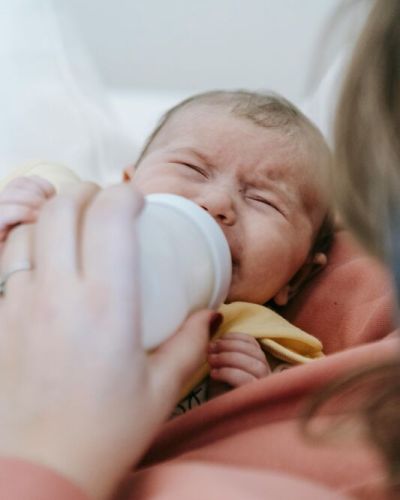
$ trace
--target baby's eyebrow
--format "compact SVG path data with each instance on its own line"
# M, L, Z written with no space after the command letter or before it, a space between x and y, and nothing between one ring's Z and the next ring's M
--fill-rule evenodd
M210 167L212 166L212 159L207 156L206 154L194 149L186 147L182 148L178 148L174 150L173 149L173 153L178 153L196 156L199 160L207 166Z
M297 192L290 183L287 182L287 176L282 169L280 172L278 167L277 169L260 172L256 176L249 178L245 181L248 186L257 189L274 192L290 205L296 202L296 196Z
M263 168L260 168L258 172L257 177L262 179L266 179L269 181L283 181L287 180L290 175L290 169L288 169L288 165L284 163L274 162L263 166Z

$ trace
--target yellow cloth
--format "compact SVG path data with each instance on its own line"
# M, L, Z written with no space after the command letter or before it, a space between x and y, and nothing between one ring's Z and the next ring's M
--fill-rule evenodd
M256 338L264 350L280 360L293 364L304 364L323 356L322 345L318 339L296 327L275 312L268 308L260 305L243 302L236 302L222 306L219 310L224 316L224 320L217 332L211 340L215 340L230 332L236 332L245 333ZM206 361L194 374L181 391L181 400L207 376L211 368Z
M43 161L33 161L13 170L10 174L0 181L0 191L13 179L17 177L24 176L38 175L38 176L42 177L52 183L58 192L62 186L67 184L82 181L70 168L60 165L50 164Z

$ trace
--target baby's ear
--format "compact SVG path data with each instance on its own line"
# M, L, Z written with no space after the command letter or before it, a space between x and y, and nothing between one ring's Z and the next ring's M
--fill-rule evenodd
M134 175L135 169L134 165L130 165L124 169L123 174L123 182L129 182L133 179Z
M327 257L325 253L319 252L308 259L287 285L283 286L273 298L274 302L279 306L285 306L299 291L304 285L308 281L316 274L326 266L327 262Z
M286 285L280 290L278 292L273 298L272 300L274 301L276 305L280 306L284 306L288 303L289 299L290 291L290 284Z

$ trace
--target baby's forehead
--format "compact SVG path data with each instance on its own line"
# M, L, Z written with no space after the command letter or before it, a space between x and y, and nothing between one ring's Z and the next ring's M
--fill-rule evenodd
M239 120L232 112L231 107L225 104L212 104L192 102L181 107L176 108L170 116L165 121L160 131L166 134L175 132L175 130L184 127L190 131L196 125L207 124L209 127L216 117L224 117L232 121ZM219 132L223 133L224 129Z
M220 167L226 165L230 168L239 168L246 174L246 178L258 184L267 181L278 182L283 188L300 195L308 212L312 212L321 204L319 195L326 182L326 166L323 165L325 152L319 145L319 138L300 126L286 127L267 127L256 124L250 119L235 115L234 110L226 105L209 105L201 103L191 103L173 112L163 126L155 145L166 150L196 155L207 163Z
M278 127L274 126L268 127L260 125L246 117L236 115L231 106L225 105L211 105L192 103L175 111L166 121L159 133L160 144L173 146L186 143L188 147L192 144L204 154L227 153L227 148L238 156L242 156L250 161L254 158L255 163L260 164L266 163L275 164L287 170L291 168L301 169L311 163L313 154L313 144L308 140L306 132L297 126Z
M273 160L275 157L289 161L293 158L297 157L301 154L299 140L295 136L294 131L276 127L267 127L259 125L247 117L237 116L233 107L226 104L207 104L194 102L177 109L166 119L154 140L154 147L167 146L174 146L185 143L202 150L204 154L214 155L218 153L227 153L227 149L250 160L254 155L258 163L264 158ZM238 146L232 149L232 143Z

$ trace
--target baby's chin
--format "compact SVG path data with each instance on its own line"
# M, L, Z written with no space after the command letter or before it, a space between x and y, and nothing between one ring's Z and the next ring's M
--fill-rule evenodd
M238 293L238 288L240 288L240 279L238 273L238 266L233 263L232 264L232 277L230 285L227 296L224 303L227 304L241 300L238 296L240 297L240 293Z
M245 299L240 299L240 292L238 295L237 284L236 282L235 284L235 275L233 271L232 275L232 279L228 293L228 294L224 302L225 304L229 304L233 302L239 301Z
M255 304L263 305L275 297L272 289L266 289L258 282L255 287L254 281L257 281L257 277L252 276L251 278L246 279L244 269L240 265L233 263L232 270L232 278L227 297L223 303L228 304L235 302L247 302Z

